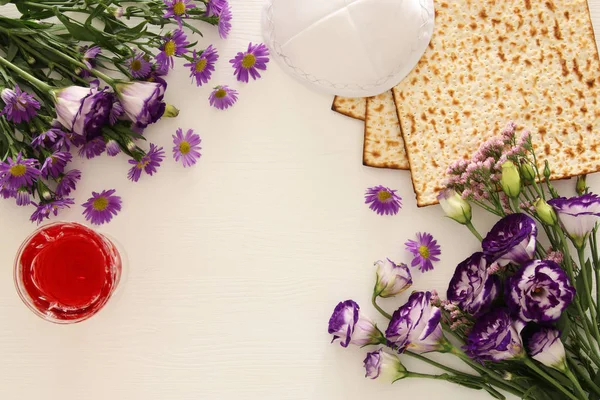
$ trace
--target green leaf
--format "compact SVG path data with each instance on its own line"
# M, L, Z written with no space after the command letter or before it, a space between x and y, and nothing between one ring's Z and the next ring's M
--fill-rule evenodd
M578 297L584 312L589 308L589 304L587 298L587 296L583 295L587 290L584 281L584 272L587 279L588 283L592 283L592 270L590 265L589 267L587 262L585 267L580 270L579 274L577 275L576 280L575 286Z
M7 57L6 55L7 60L12 62L17 53L18 49L18 46L12 41L11 41L7 51Z
M97 37L93 34L91 29L85 27L72 22L71 22L69 18L64 15L55 8L54 13L55 15L67 29L74 39L85 41L96 42Z
M593 383L597 385L600 385L600 370L596 375L593 380ZM591 400L600 400L600 396L593 392L591 392L589 398Z
M571 330L571 322L568 315L568 312L565 310L566 311L561 314L561 316L557 322L556 326L557 328L561 333L561 337L564 341L567 338Z

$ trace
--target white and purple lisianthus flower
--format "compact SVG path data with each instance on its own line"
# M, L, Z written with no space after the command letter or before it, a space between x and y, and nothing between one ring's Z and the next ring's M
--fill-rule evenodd
M55 199L49 202L39 204L31 203L37 208L31 216L30 220L39 224L45 219L49 218L52 213L55 216L57 216L59 211L65 208L70 208L74 203L73 199L67 198L62 199Z
M220 85L216 86L209 96L210 105L218 109L224 110L234 105L238 98L238 92L234 89L230 88L226 85Z
M148 125L156 122L162 117L166 109L166 105L163 101L166 86L158 82L135 81L133 82L121 83L117 85L118 94L120 101L125 113L132 122L138 127L143 129Z
M548 202L554 209L562 226L577 247L581 247L584 243L588 236L592 231L600 216L600 197L595 194L589 193L581 196L568 198L563 197L550 200Z
M500 278L496 275L490 275L488 271L488 263L483 253L477 252L472 255L460 263L457 267L453 277L450 282L447 292L447 299L464 311L476 317L487 311L498 294L500 290Z
M5 105L0 114L1 115L5 115L8 120L15 123L26 122L30 121L37 113L40 108L40 104L33 96L26 92L22 91L18 85L15 85L14 90L7 88L3 89L0 96Z
M507 279L505 286L505 301L512 312L524 321L549 322L558 320L563 312L573 300L575 291L563 269L555 262L547 260L533 260L523 265L515 275Z
M163 160L165 155L163 148L150 143L150 149L139 161L134 159L129 160L129 164L134 166L129 170L128 175L128 179L136 182L140 179L142 171L151 176L155 173Z
M383 335L372 321L360 313L360 309L357 303L351 300L346 300L338 304L335 308L328 325L328 333L333 335L332 343L339 338L341 347L346 347L351 344L362 346L381 343L384 339Z
M372 379L380 379L384 381L392 383L407 376L407 371L401 362L398 356L387 353L382 349L376 350L378 351L368 353L364 361L364 365L366 373L365 377Z
M401 352L408 349L417 353L422 353L442 350L445 346L446 340L443 335L440 323L441 315L441 310L431 304L431 292L414 292L409 298L407 302L393 313L392 318L385 333L387 340Z
M91 70L96 67L96 58L102 51L99 46L91 46L93 47L86 46L82 46L78 51L83 54L82 62L86 65L87 69L83 69L79 72L79 76L84 78L92 76L89 70Z
M522 358L525 354L520 335L515 322L507 309L499 308L489 312L478 318L467 339L466 348L467 354L476 360L481 361L491 360L492 361L501 361Z
M537 227L535 221L530 217L521 213L516 213L507 216L498 221L483 240L482 243L483 252L490 262L497 262L501 267L511 263L519 265L532 259L535 252L536 247Z
M543 326L529 324L521 333L524 344L528 354L537 361L548 367L556 369L560 371L566 371L566 355L564 346L560 338L561 334L557 329Z
M374 263L377 268L376 275L376 282L374 290L374 295L384 298L392 297L403 292L412 285L412 277L410 271L404 263L396 264L388 258Z
M200 150L201 150L200 144L201 142L200 136L191 129L188 129L185 135L183 135L183 131L180 127L173 136L173 141L174 145L173 150L173 154L175 161L179 161L181 159L183 166L186 167L194 165L201 156Z
M168 34L163 38L163 42L160 47L160 51L156 58L156 62L161 69L174 68L174 56L180 56L188 52L187 46L190 44L187 39L187 35L180 29Z
M439 203L444 211L446 216L462 224L466 224L470 222L472 217L472 212L470 204L465 200L453 189L444 189L437 197Z
M40 170L41 171L41 175L47 178L50 177L57 177L62 174L66 166L72 159L72 155L68 152L56 151L47 157L42 166Z
M434 269L432 261L436 262L440 260L437 256L441 255L441 251L440 247L434 239L432 235L428 233L419 233L417 233L417 240L408 240L405 244L406 250L413 254L414 257L411 263L412 268L418 265L422 273Z
M81 173L78 169L73 169L59 176L57 180L57 186L55 190L56 195L61 197L68 196L72 191L76 189L76 184L81 178Z
M0 162L0 186L9 189L16 190L23 186L31 186L41 174L41 172L38 168L39 164L37 160L23 158L21 152L15 157L10 157L4 162Z
M106 148L105 140L101 137L97 137L89 141L88 141L81 146L78 152L79 156L87 158L87 159L91 159L102 154Z
M369 204L369 208L374 211L379 215L396 215L402 206L402 198L396 194L397 190L393 190L382 185L378 185L367 189L365 193L365 204Z
M144 54L136 52L133 56L125 61L125 63L131 75L136 79L144 79L148 77L151 72L151 64L146 58Z
M92 192L92 196L83 204L84 210L83 214L86 220L95 225L101 225L110 222L114 216L116 216L121 209L122 201L120 196L115 195L116 190L113 189L109 190L105 190L99 193L95 192Z
M163 0L167 8L162 17L167 18L173 17L178 23L180 30L182 27L182 17L189 17L188 10L196 7L196 4L190 4L192 0Z
M199 54L196 53L196 50L193 51L193 60L189 63L184 64L184 66L190 68L190 76L193 80L195 79L197 86L201 86L209 81L215 69L215 64L219 57L216 49L210 44L204 51Z
M267 69L267 64L269 61L269 50L263 43L255 44L249 43L248 48L245 52L238 52L236 56L229 61L235 70L234 74L239 82L248 82L250 77L255 80L261 77L259 70L263 71Z

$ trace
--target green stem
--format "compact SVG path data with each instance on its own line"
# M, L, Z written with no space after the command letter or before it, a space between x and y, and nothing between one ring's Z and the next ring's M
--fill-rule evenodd
M407 372L406 375L407 378L421 378L439 380L448 380L449 375L443 374L445 375L439 375L425 374L413 372Z
M569 398L573 400L580 400L580 399L564 387L552 377L545 372L541 369L529 358L525 358L523 363L533 371L543 378L549 383L555 387ZM582 398L587 400L587 397Z
M516 213L518 213L522 212L519 203L519 198L517 197L511 197L510 200L512 204L513 208L514 209Z
M372 303L375 308L386 318L391 320L392 316L389 314L384 310L377 304L377 294L374 293L372 297Z
M588 279L588 275L586 272L587 267L585 260L584 247L582 246L577 248L578 255L580 266L580 274L582 274L585 288L585 295L589 304L590 312L592 318L594 331L597 340L600 341L600 332L598 331L597 316L597 306L592 298L591 293L591 284Z
M446 366L428 358L422 355L409 351L405 351L401 354L405 354L409 356L429 364L440 369L453 374L458 375L462 375L470 377L477 377L477 376L462 372Z
M481 242L483 239L482 237L473 225L471 221L467 221L465 224L465 225L476 238Z
M575 362L569 358L568 357L568 361L571 367L575 369L579 376L583 378L589 388L598 395L600 395L600 387L597 386L591 379L588 375L586 371L584 370ZM568 373L572 374L570 371Z
M0 56L0 64L10 69L11 69L19 75L30 83L34 85L39 89L43 91L50 92L52 89L52 87L44 82L43 82L32 75L13 64L4 58Z
M565 372L564 372L566 376L570 379L574 386L579 396L584 400L588 399L589 396L581 386L576 376L572 373L568 367L567 367Z

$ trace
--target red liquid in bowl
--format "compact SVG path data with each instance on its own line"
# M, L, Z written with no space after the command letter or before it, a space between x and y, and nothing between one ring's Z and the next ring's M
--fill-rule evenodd
M17 259L15 274L17 289L24 302L35 312L43 318L56 322L77 322L88 318L101 309L110 297L117 285L121 274L121 259L115 247L109 240L90 229L81 225L72 223L58 223L41 227L23 244Z

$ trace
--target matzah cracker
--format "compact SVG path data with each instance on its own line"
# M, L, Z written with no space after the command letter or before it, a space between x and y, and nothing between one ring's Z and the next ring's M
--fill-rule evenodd
M445 1L435 0L436 16L433 38L428 49L415 69L393 90L411 169L411 174L419 206L435 204L437 195L444 185L447 167L454 160L471 156L482 142L498 134L509 120L516 121L518 129L529 128L540 161L547 159L553 172L552 180L600 171L600 65L589 12L586 0L461 0Z
M347 116L357 119L361 120L365 120L366 108L366 98L356 97L358 98L335 96L333 102L332 106L332 110Z
M404 146L404 140L403 140L397 115L395 102L391 90L374 97L367 98L366 103L366 108L365 131L363 153L363 164L369 166L373 167L397 169L408 169L409 165Z

